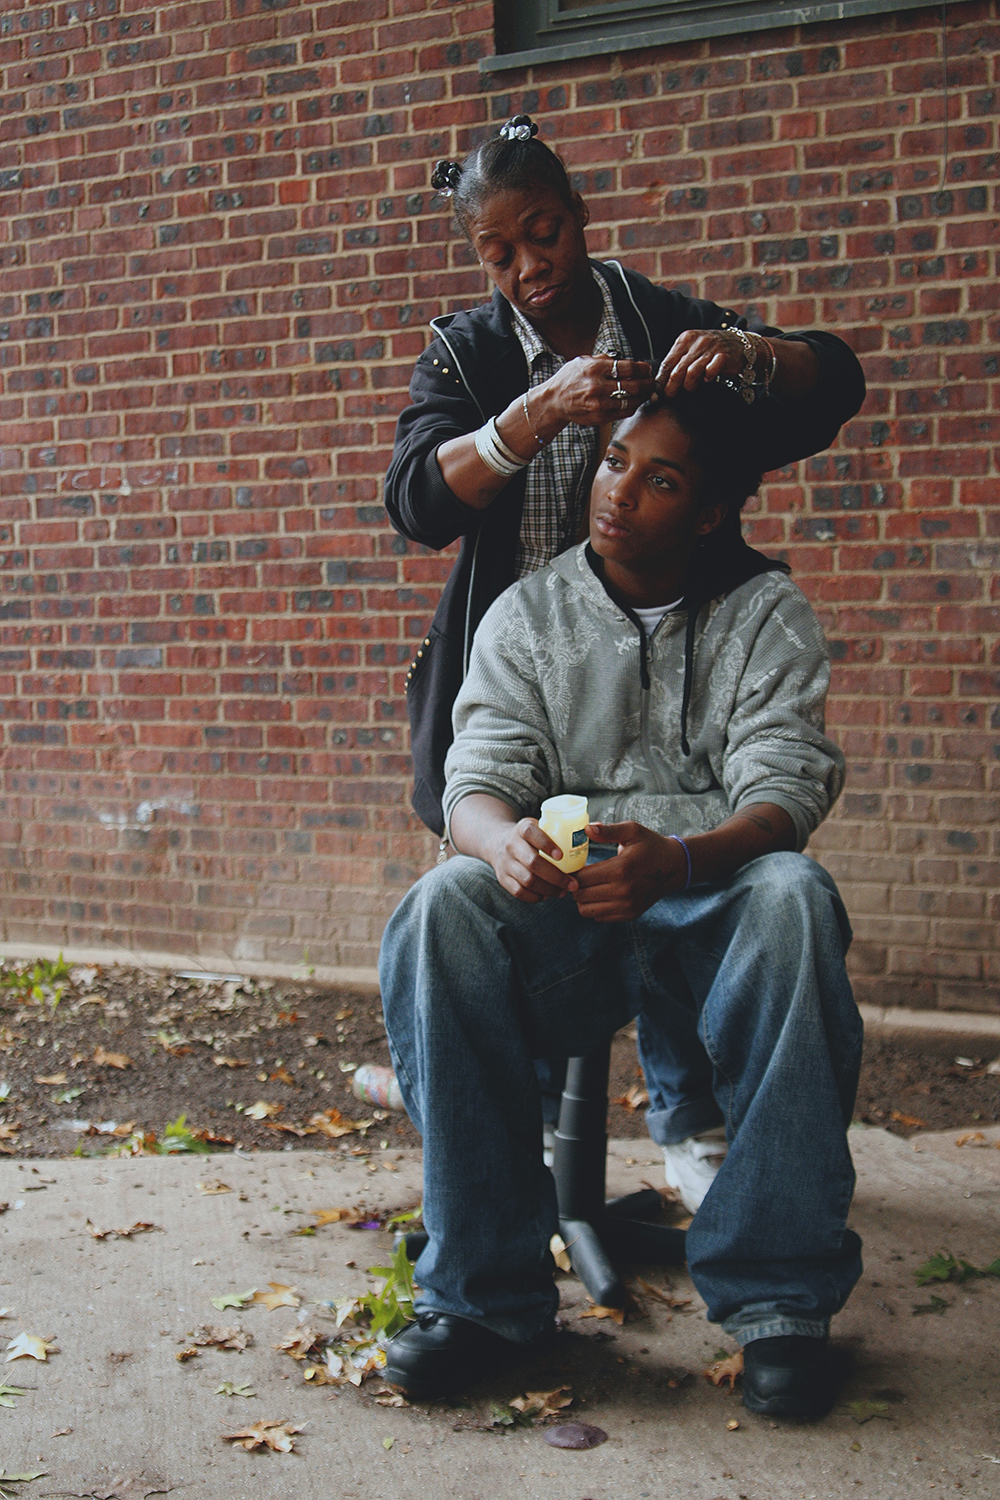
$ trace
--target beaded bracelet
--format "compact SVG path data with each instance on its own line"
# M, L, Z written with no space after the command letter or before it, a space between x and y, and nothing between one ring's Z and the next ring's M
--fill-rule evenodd
M685 840L681 837L677 835L671 834L666 837L680 844L685 854L687 866L687 876L682 891L686 892L691 887L692 881L692 860L689 848Z

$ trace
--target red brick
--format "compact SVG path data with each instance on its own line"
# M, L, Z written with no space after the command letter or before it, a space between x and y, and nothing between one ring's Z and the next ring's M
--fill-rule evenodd
M950 805L996 776L989 718L1000 669L997 488L995 108L985 70L996 29L981 5L966 6L949 22L951 172L940 195L940 29L919 12L769 33L751 60L733 38L548 66L532 79L477 74L476 60L492 47L490 7L362 0L227 15L222 0L195 0L166 8L157 34L127 39L101 20L87 38L63 6L36 56L9 55L0 163L24 174L0 199L15 241L1 246L0 652L5 811L44 873L36 907L12 906L2 935L89 932L67 918L66 889L115 940L188 948L245 939L270 956L309 949L373 961L379 922L433 849L408 817L402 680L453 560L401 542L382 518L379 495L396 417L430 317L483 297L483 278L427 185L432 158L466 150L491 119L527 109L578 175L592 210L591 249L787 326L832 326L864 357L869 403L832 452L774 477L745 523L754 543L787 556L832 636L835 680L827 717L851 758L852 789L816 843L863 916L873 882L895 881L894 923L922 914L907 893L934 889L934 932L902 926L867 929L855 963L883 1000L983 1004L984 906L965 905L942 834L950 819L986 838L996 808ZM103 757L116 736L136 754L131 775L171 796L178 776L197 779L198 821L176 817L178 879L150 864L122 890L116 830L100 828L86 873L66 869L75 823L55 842L50 825L57 785L22 796L21 776L75 777L78 799L107 795ZM336 908L369 916L367 946L340 940ZM183 862L223 838L234 841L199 875ZM315 832L306 817L322 808L335 821ZM28 114L53 121L30 135Z

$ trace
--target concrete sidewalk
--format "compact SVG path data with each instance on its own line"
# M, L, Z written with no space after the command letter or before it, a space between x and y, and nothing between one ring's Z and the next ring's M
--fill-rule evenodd
M700 1310L672 1312L659 1302L623 1328L577 1316L587 1303L579 1282L561 1278L566 1332L546 1360L472 1387L463 1405L386 1409L365 1390L314 1389L302 1382L302 1367L272 1347L304 1315L316 1326L314 1302L363 1290L366 1267L387 1259L389 1235L331 1224L307 1238L293 1235L314 1210L343 1206L406 1208L420 1198L419 1154L373 1150L368 1159L335 1152L276 1152L252 1156L0 1162L0 1305L12 1310L0 1323L0 1354L20 1331L55 1339L60 1349L43 1364L26 1358L0 1365L0 1381L30 1389L10 1409L0 1406L0 1471L47 1470L44 1478L11 1487L20 1500L63 1494L130 1497L169 1492L199 1500L386 1500L396 1496L621 1500L664 1496L695 1500L824 1500L828 1497L1000 1496L1000 1398L997 1393L1000 1281L917 1289L913 1269L941 1248L982 1266L1000 1255L1000 1149L954 1145L955 1132L905 1142L877 1129L851 1132L859 1180L852 1221L865 1240L866 1275L834 1329L856 1363L840 1409L819 1425L775 1424L744 1412L737 1396L710 1386L700 1373L725 1341ZM560 1451L544 1443L541 1429L488 1432L489 1404L560 1385L572 1386L573 1405L564 1415L602 1426L609 1442L589 1452ZM305 1424L294 1454L249 1454L221 1441L223 1433L257 1422L284 1419ZM646 1142L614 1143L608 1183L615 1192L662 1180L655 1152ZM298 1287L303 1307L215 1311L209 1298L275 1281ZM256 1338L244 1353L207 1348L183 1365L174 1356L200 1323L239 1324ZM106 1230L151 1220L159 1229L130 1238L95 1240L86 1220ZM254 1400L214 1394L222 1381L252 1384ZM948 1304L944 1312L913 1315L933 1292ZM195 1185L219 1179L233 1191L206 1196ZM676 1295L693 1295L685 1274L672 1272ZM663 1271L641 1273L662 1288Z

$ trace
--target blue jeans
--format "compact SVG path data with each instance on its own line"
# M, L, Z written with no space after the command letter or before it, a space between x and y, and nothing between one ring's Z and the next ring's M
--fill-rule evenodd
M581 917L571 898L528 905L506 894L484 862L459 856L425 875L410 891L385 929L379 972L390 1047L407 1111L423 1137L427 1247L416 1266L421 1310L446 1311L471 1319L514 1341L530 1341L549 1325L558 1304L548 1246L557 1223L554 1183L541 1158L541 1113L535 1057L585 1053L639 1014L645 1055L662 1061L664 1076L652 1117L663 1139L674 1140L724 1119L731 1149L687 1234L688 1266L710 1316L740 1343L780 1334L824 1335L861 1274L860 1239L845 1226L855 1180L846 1137L857 1081L863 1031L842 961L851 933L831 877L804 855L779 853L757 859L724 883L663 899L633 923L602 924Z

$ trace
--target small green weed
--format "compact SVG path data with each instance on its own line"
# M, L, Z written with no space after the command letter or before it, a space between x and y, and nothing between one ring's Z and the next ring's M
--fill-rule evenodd
M413 1307L415 1292L413 1278L414 1263L409 1262L405 1244L401 1242L394 1252L391 1267L369 1267L369 1274L385 1278L379 1292L366 1294L359 1301L371 1318L370 1326L373 1336L383 1333L389 1338L415 1318Z
M15 966L11 969L0 973L0 989L8 991L22 1003L33 1002L47 1007L53 1013L61 1001L65 986L59 982L68 978L70 974L70 966L65 963L61 953L57 960L37 959L31 968Z
M923 1286L936 1282L954 1282L961 1285L970 1280L988 1277L1000 1277L1000 1258L996 1259L988 1267L980 1268L956 1257L950 1251L936 1253L914 1271L918 1286Z
M174 1122L169 1122L159 1140L153 1132L134 1131L129 1137L106 1148L103 1154L107 1156L124 1157L143 1155L165 1155L186 1153L209 1154L212 1149L204 1138L205 1132L191 1130L186 1123L186 1115L181 1114Z
M929 1314L944 1314L951 1305L945 1298L932 1294L929 1302L924 1304L915 1304L912 1309L912 1315Z

